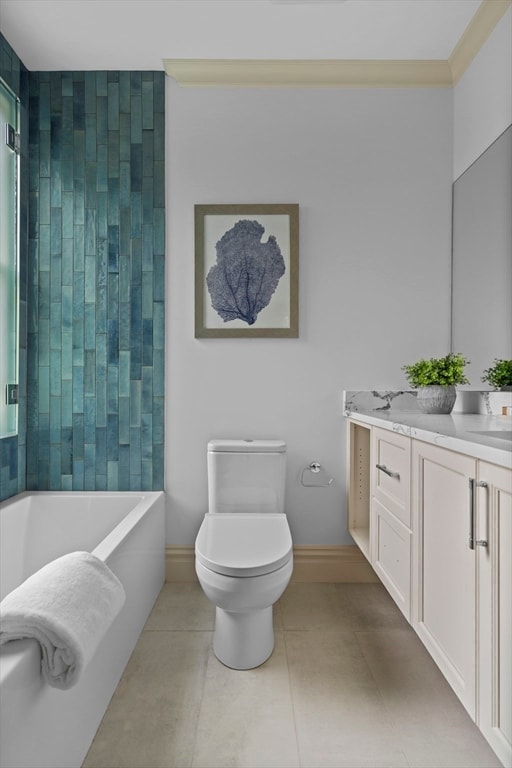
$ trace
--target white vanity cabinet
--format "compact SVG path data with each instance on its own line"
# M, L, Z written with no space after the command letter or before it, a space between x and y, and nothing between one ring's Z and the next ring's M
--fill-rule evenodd
M478 683L477 722L481 731L505 766L512 766L512 470L479 460L478 477L480 485L476 487L476 504L479 524L476 533L477 540L488 541L488 546L477 546L478 592L477 596L478 618L477 644L478 648Z
M413 439L412 456L414 531L413 566L413 626L452 687L504 765L512 766L512 470Z
M411 604L411 517L410 494L410 437L375 427L372 429L371 458L371 563L377 574L407 619L410 620Z
M466 452L436 445L437 436L430 440L406 436L393 429L380 428L378 416L368 422L358 422L357 418L349 421L349 529L384 585L409 621L467 710L505 767L512 766L512 468L507 454L500 455L496 464L472 454L470 443Z
M414 539L413 554L413 607L412 624L417 633L473 719L476 713L475 634L476 608L476 553L470 546L471 509L470 478L476 478L477 461L473 458L413 439L412 454L413 490L412 494Z
M348 522L349 532L405 616L410 621L411 601L411 520L410 497L410 438L388 430L372 427L350 420L349 425L349 477Z

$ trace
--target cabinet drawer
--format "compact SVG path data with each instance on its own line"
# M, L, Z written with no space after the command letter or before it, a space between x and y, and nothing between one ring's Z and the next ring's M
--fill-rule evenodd
M372 538L373 565L374 569L405 616L409 621L411 614L411 531L398 520L382 505L378 499L374 498L372 502L373 521Z
M372 495L377 499L400 520L408 527L411 528L410 497L410 437L374 427L373 432L372 457Z

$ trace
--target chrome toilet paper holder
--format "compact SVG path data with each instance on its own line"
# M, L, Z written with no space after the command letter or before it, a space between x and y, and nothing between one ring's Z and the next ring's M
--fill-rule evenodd
M304 487L327 487L333 484L333 478L329 476L318 461L312 461L310 464L303 468L300 478L301 485Z

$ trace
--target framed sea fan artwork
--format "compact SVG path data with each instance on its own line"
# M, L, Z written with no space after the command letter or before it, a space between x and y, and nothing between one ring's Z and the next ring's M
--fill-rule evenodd
M222 337L298 337L298 250L299 204L213 204L195 206L195 338Z

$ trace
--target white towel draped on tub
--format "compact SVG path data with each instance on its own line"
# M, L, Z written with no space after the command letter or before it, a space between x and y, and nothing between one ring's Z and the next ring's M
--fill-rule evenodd
M57 559L40 569L4 598L0 604L0 645L12 640L34 638L40 643L42 658L42 674L50 686L67 690L77 682L81 673L93 656L99 644L124 604L125 594L122 584L103 561L88 552L73 552Z

